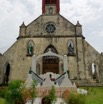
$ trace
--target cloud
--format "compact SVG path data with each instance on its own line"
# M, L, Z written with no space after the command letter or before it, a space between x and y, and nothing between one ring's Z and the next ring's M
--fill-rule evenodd
M102 38L100 37L103 37L103 26L102 22L103 18L103 1L101 0L64 0L60 0L61 2L60 6L61 6L60 10L62 15L70 21L75 24L79 20L82 25L83 25L83 35L85 36L87 41L96 48L99 52L103 51L103 47L102 46L99 42L102 42L103 45ZM42 0L0 0L0 52L4 52L8 48L7 46L9 45L10 47L15 41L19 34L19 27L22 23L24 21L26 25L28 24L40 15L41 15L42 5ZM2 47L7 47L6 49ZM99 50L98 48L99 46Z
M61 4L65 4L70 3L71 5L71 0L61 0L60 2Z
M41 6L39 2L41 1L39 0L34 0L36 1L32 0L0 0L0 18L1 16L0 23L0 52L2 53L8 49L6 48L8 48L15 42L17 37L18 37L19 33L19 27L22 23L24 20L26 24L30 23L32 21L36 18L41 14L41 8L40 8Z
M103 36L102 32L103 34L103 23L102 25L103 17L103 1L101 0L94 0L96 1L92 0L73 0L71 3L70 5L70 3L66 4L61 4L62 8L61 6L62 11L61 9L61 14L67 18L68 19L75 24L76 24L76 21L79 20L83 27L83 34L86 38L87 41L95 48L100 52L103 51L103 48L101 44L103 43L102 40L101 36L102 37Z

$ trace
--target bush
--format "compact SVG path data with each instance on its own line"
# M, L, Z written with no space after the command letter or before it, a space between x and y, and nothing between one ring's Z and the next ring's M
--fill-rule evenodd
M31 85L31 89L28 91L30 91L31 99L32 102L30 103L33 104L34 102L34 100L37 96L36 85L36 81L34 79Z
M69 104L85 104L85 95L83 95L75 93L70 93L66 100L66 103Z
M49 96L51 103L50 101L51 104L56 102L57 98L55 88L53 85L52 88L49 92Z
M5 94L7 89L7 87L0 87L0 98L5 98Z
M45 98L44 104L51 104L51 101L49 96L47 96L49 95L45 96L44 100Z
M0 87L0 98L5 98L5 99L8 103L9 104L22 104L26 103L26 101L31 99L32 103L33 104L34 101L37 96L36 86L35 88L36 84L36 82L34 81L32 82L31 87L30 89L25 89L24 82L20 80L15 80L11 81L8 85L8 87ZM2 104L1 101L0 104Z
M23 98L22 93L23 89L22 84L23 84L22 81L18 80L14 80L10 82L7 89L5 96L6 101L7 99L8 104L23 104Z
M48 95L46 96L45 97L45 103L48 104L55 104L55 103L57 99L56 92L55 93L55 88L56 87L52 86L51 90L50 90Z
M29 100L31 100L31 104L33 104L34 101L37 96L38 93L36 89L36 84L37 84L35 80L33 80L32 84L31 82L31 87L27 89L25 88L22 93L23 99L24 99L24 103L25 103Z

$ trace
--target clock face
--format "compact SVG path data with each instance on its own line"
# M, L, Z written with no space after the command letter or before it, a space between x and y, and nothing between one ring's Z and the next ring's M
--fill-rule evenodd
M55 25L52 23L48 23L45 28L46 32L49 33L54 33L56 29Z

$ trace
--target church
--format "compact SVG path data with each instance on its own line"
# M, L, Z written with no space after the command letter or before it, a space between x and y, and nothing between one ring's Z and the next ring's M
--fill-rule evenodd
M60 0L42 0L42 14L26 26L24 22L23 22L19 29L19 36L17 37L17 41L2 55L1 53L0 56L0 83L4 82L5 80L7 84L10 80L17 79L19 79L25 81L29 72L29 71L33 66L35 67L35 71L37 75L44 74L48 72L51 72L62 75L63 74L65 70L67 70L70 80L82 82L101 82L102 80L102 74L103 66L102 62L103 58L103 54L101 54L96 50L86 41L84 36L83 35L82 26L79 22L78 20L76 24L72 23L60 14ZM33 56L37 57L42 56L36 60L36 63L33 63ZM60 58L60 56L62 57L66 57L67 68L65 65L64 58ZM47 55L44 55L50 51L52 54ZM52 53L53 54L55 54L53 57Z

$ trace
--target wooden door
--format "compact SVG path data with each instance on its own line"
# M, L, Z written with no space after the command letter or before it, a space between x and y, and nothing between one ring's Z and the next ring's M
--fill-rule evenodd
M43 73L51 72L56 73L58 74L59 72L59 58L52 56L45 56L47 57L43 57Z

